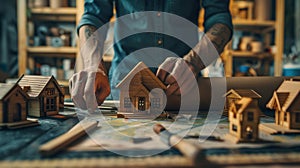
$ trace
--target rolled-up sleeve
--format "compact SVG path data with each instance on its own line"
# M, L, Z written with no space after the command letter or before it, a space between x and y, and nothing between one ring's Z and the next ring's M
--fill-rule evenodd
M227 25L231 30L232 32L233 27L232 22L232 18L229 9L229 0L203 0L202 3L203 8L204 6L205 12L205 21L204 23L205 31L209 30L213 25L217 23L221 23Z
M113 0L85 0L84 3L84 12L80 21L78 25L77 26L77 33L79 33L79 29L83 26L86 25L91 25L97 28L97 29L103 25L109 22L113 15Z

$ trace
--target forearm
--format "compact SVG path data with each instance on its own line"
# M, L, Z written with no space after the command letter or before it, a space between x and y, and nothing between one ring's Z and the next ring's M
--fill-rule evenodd
M207 32L201 39L194 49L185 56L184 55L184 60L191 66L196 75L208 65L218 58L221 53L223 52L224 48L229 41L231 36L231 31L226 25L218 23L211 27Z
M101 58L102 58L104 39L101 38L101 36L95 27L90 25L85 25L81 27L79 31L79 38L82 49L81 55L83 58L85 69L94 68L97 64L98 66L98 67L106 73L107 73L102 60Z
M88 25L84 25L86 26L82 26L79 31L79 39L81 43L85 43L91 36L96 36L92 34L96 32L96 28L94 26Z
M221 54L223 51L226 45L229 41L231 36L231 31L226 25L218 23L213 26L207 31L206 35L214 45L219 54Z

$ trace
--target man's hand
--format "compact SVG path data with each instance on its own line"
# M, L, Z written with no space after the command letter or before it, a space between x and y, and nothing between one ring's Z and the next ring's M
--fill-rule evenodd
M167 85L167 89L166 92L167 96L173 95L177 95L178 96L182 94L185 95L189 93L195 88L195 84L197 84L195 76L197 75L195 71L193 66L183 59L181 58L169 57L161 64L158 70L156 75L163 83Z
M69 81L70 85L70 92L75 106L81 109L88 109L89 112L93 112L97 109L98 105L101 105L104 101L106 97L110 94L110 89L109 82L101 57L103 49L103 43L105 39L105 35L97 31L96 32L96 28L90 25L85 25L80 28L79 32L79 36L81 47L81 54L83 62L84 69L78 73L74 74Z
M105 99L110 93L110 88L108 78L106 74L105 74L103 70L99 69L97 72L93 71L82 71L73 75L69 82L70 82L70 88L72 99L76 107L83 109L87 109L91 112L93 112L96 108L97 110L97 106L103 103Z

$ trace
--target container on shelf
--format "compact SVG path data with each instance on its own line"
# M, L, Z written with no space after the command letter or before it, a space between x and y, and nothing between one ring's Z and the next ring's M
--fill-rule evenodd
M47 7L49 2L47 1L49 0L34 0L34 4L33 2L34 6L35 7Z
M50 7L53 8L67 7L68 5L68 0L50 0Z
M250 51L251 47L250 45L251 43L254 39L252 36L245 36L241 38L240 46L240 50L243 51Z
M252 41L250 44L251 48L251 52L256 53L260 53L264 51L264 46L262 42L260 41Z
M262 21L271 20L271 16L272 12L271 10L272 8L272 4L271 0L255 0L255 8L254 6L255 19L258 20Z
M284 65L283 66L283 76L300 76L300 64L292 63L288 63Z

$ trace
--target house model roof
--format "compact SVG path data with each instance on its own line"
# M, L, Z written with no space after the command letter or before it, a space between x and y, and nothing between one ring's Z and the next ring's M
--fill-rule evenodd
M8 84L0 83L0 100L2 100L9 92L10 94L10 91L14 88L15 84Z
M227 92L225 96L228 96L230 94L234 94L237 98L242 99L240 98L246 97L256 99L262 98L261 97L258 93L253 90L249 89L231 89L231 90Z
M298 81L284 81L277 90L278 91L275 91L272 98L266 106L272 109L274 103L277 103L280 110L287 111L288 109L296 98L300 93L300 82Z
M117 88L121 88L125 86L125 85L129 85L131 81L135 76L139 74L141 82L145 87L146 89L151 90L154 88L159 88L166 89L166 87L154 74L143 62L139 62L124 78L116 87Z
M252 98L245 97L240 100L235 103L239 106L235 106L239 109L236 109L237 114L238 113L242 113L246 111L245 110L252 101Z
M20 87L20 91L21 90L23 89L17 84L10 84L0 83L0 100L4 99L15 87ZM28 94L27 96L25 92L20 93L27 98L28 98Z
M51 80L52 78L56 85L59 86L57 82L56 81L53 76L44 76L28 75L24 75L19 79L18 83L22 88L28 86L30 86L30 88L27 93L30 97L38 97L41 93L43 90ZM61 89L58 87L58 88L61 93Z

